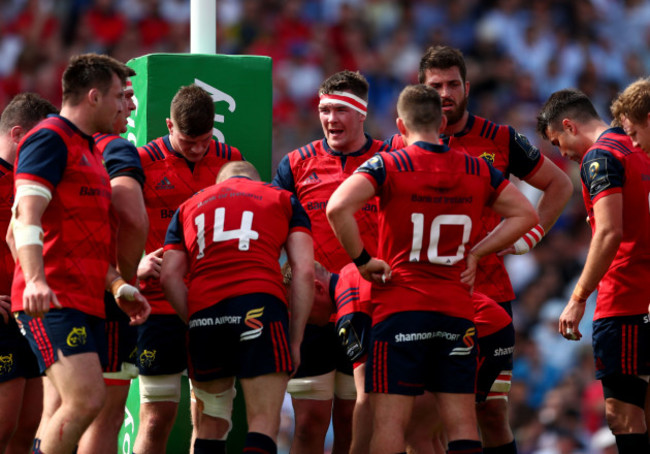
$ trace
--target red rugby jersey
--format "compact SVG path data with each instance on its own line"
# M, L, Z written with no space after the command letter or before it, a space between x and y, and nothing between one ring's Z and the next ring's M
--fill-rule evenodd
M279 165L273 183L296 194L309 216L312 226L315 259L331 272L338 273L341 268L352 261L340 244L333 232L326 217L326 205L331 195L341 182L351 175L360 165L375 153L389 148L385 145L368 137L367 142L361 150L347 155L336 152L329 147L325 139L313 142L291 152L283 158ZM377 248L377 209L376 200L372 199L355 215L366 248L371 255L375 255Z
M449 137L442 136L443 141L451 148L464 151L471 156L481 157L487 160L507 178L512 174L522 179L532 176L541 166L545 158L538 149L530 144L527 138L509 126L496 124L478 116L470 115L466 126L464 130ZM504 258L493 254L482 259L479 264L475 286L475 290L485 294L498 302L512 301L515 297L504 263ZM501 219L489 206L483 213L483 228L477 239L478 242L497 226Z
M189 257L188 310L190 316L227 298L254 293L265 293L273 295L286 302L286 294L279 263L279 257L288 235L296 230L310 233L309 219L298 201L291 193L267 183L253 181L242 177L234 177L200 192L181 205L170 224L165 242L165 250L172 249L184 250Z
M108 175L102 163L102 158L91 137L84 134L70 122L61 116L54 115L39 123L19 144L15 179L33 180L47 186L53 195L41 219L44 232L43 258L46 281L63 307L77 309L91 315L104 317L104 295L106 275L111 257L109 215L111 189ZM18 261L15 271L12 289L12 311L23 310L22 296L25 286L24 275Z
M361 312L372 316L372 310L370 297L371 295L371 283L363 278L354 264L350 263L342 268L338 276L338 280L335 287L334 294L334 300L336 307L336 321L346 315L357 312Z
M14 183L13 172L13 165L0 158L0 232L7 232L12 215L11 209L13 204L14 196L14 192L13 187ZM0 295L10 295L14 269L14 261L9 248L5 241L0 241Z
M417 141L407 148L387 153L378 153L357 170L376 186L379 199L379 256L392 267L392 280L383 285L372 285L373 323L380 322L393 313L404 311L438 311L452 316L473 319L474 309L467 286L460 282L460 273L466 268L464 259L471 244L475 243L481 227L481 214L485 206L490 205L509 182L485 161L444 146Z
M223 164L230 161L243 160L242 154L236 148L213 140L210 144L205 156L192 166L179 154L174 151L169 140L169 136L163 136L138 149L146 180L143 189L143 193L150 224L146 245L146 253L152 252L163 246L168 226L176 210L181 204L198 191L214 184L218 173ZM165 299L158 280L148 279L141 282L141 289L151 305L153 314L175 314L174 310Z
M489 297L479 292L474 291L472 295L472 300L474 304L475 314L473 320L477 330L477 337L482 338L492 334L504 328L512 323L512 319L505 309Z
M631 139L619 128L612 128L604 132L584 156L581 165L581 177L583 185L583 196L593 234L597 228L593 214L593 204L602 197L616 193L622 193L623 201L623 236L616 255L607 272L598 285L597 301L594 319L617 316L647 314L650 297L650 288L647 284L650 280L650 211L648 203L650 196L650 158L638 148L633 147Z

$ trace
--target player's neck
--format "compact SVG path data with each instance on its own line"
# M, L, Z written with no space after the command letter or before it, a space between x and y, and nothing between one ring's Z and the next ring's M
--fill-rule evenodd
M456 122L452 124L448 123L443 132L445 135L450 136L460 132L464 130L467 124L469 117L469 111L465 110L462 117Z
M610 129L610 125L601 120L593 120L585 125L585 134L594 144L602 134L604 132L608 129Z
M13 165L15 159L16 151L16 147L8 134L6 135L0 135L0 158L9 163Z
M92 122L92 117L86 110L79 107L80 106L70 107L65 105L61 108L60 115L72 123L82 132L87 135L92 136L96 132L94 124Z

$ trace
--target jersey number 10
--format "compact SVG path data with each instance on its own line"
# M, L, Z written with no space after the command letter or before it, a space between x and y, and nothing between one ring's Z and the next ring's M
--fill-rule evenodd
M430 226L429 241L429 246L427 252L427 258L430 263L449 266L453 265L464 258L465 252L465 246L470 238L472 223L470 216L460 215L439 215L435 217ZM462 226L462 242L457 248L455 255L445 256L439 255L438 249L442 225ZM420 257L423 243L424 231L424 214L420 213L411 213L411 219L413 226L413 233L412 246L409 257L409 261L414 262L421 262Z

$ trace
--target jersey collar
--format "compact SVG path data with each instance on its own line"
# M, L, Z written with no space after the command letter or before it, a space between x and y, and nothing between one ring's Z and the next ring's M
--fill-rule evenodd
M420 148L425 150L428 151L436 153L444 153L448 151L449 147L445 145L435 144L427 142L422 141L418 141L413 143L413 145L415 145Z
M441 134L440 137L442 139L443 143L448 143L450 137L460 137L465 135L470 132L475 122L475 116L470 113L467 120L465 127L460 131L457 133L453 134L449 136L445 134Z
M325 151L331 155L340 157L347 156L360 156L366 153L371 147L373 143L373 139L366 133L363 134L366 138L366 143L362 147L362 148L352 153L345 154L334 150L330 148L325 138L322 139L322 144Z

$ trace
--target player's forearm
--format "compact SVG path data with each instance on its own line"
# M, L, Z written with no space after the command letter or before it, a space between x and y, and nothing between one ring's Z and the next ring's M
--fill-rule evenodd
M144 228L141 226L120 225L117 237L117 260L119 271L126 281L130 281L136 276L137 270L145 248L148 229L148 222L145 215Z
M314 272L312 265L311 270L303 268L298 270L292 267L293 272L290 303L290 322L289 333L291 342L296 342L300 343L303 339L304 331L312 306L314 295Z
M45 278L43 256L43 247L39 245L27 245L20 247L17 251L17 256L26 282L46 282Z
M544 191L536 206L539 218L539 223L544 228L545 232L549 232L552 227L560 216L570 198L573 191L573 185L566 175L562 173L565 177L551 183L546 191Z
M509 217L505 219L487 236L472 248L471 253L476 257L481 258L498 251L514 243L520 237L536 224L538 219L533 213L524 213Z
M592 239L583 271L579 279L578 283L586 292L590 293L594 291L600 281L605 275L615 257L619 247L622 235L619 231L611 229L599 229L597 228Z
M161 276L161 282L165 297L170 304L183 321L188 322L188 313L187 298L188 290L182 277L173 277L167 276L163 281L163 276Z

